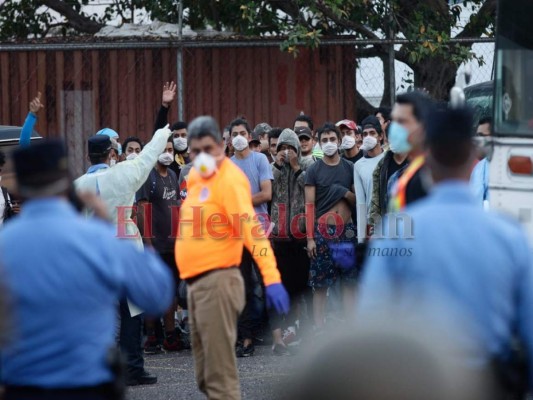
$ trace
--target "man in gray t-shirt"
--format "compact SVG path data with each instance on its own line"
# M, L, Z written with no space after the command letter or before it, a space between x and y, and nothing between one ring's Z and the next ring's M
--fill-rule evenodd
M251 151L248 144L251 139L251 130L246 120L236 119L230 123L230 133L235 154L231 159L247 176L251 186L252 194L252 202L256 213L266 228L269 226L268 205L272 197L272 185L273 175L271 167L265 155L261 153ZM251 253L244 247L240 268L245 282L246 296L246 305L238 322L238 333L240 344L237 349L237 357L245 357L253 355L254 348L252 339L253 335L252 331L257 322L252 321L251 308L254 290L253 281L253 265Z
M338 147L340 140L340 133L333 124L326 124L319 132L319 142L325 157L308 168L306 178L305 195L308 223L314 222L313 228L308 225L307 233L314 232L307 239L307 248L308 254L311 259L309 279L309 284L313 289L313 300L315 329L321 330L324 326L325 313L327 298L327 289L335 284L339 277L342 281L344 309L347 316L351 315L355 302L355 285L357 277L355 261L356 228L353 222L352 217L355 204L355 196L353 186L353 163L339 156Z

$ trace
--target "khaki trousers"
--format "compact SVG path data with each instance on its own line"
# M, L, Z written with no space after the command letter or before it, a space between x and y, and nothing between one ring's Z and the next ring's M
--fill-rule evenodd
M235 351L235 345L237 337L237 320L245 305L245 296L244 285L241 273L238 268L229 268L214 271L188 285L188 303L192 350L195 364L195 374L199 389L210 399L241 400L240 388Z

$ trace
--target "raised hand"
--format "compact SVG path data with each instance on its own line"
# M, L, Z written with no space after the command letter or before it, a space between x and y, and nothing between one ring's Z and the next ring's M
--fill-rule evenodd
M39 91L36 97L30 102L29 107L31 113L37 114L40 110L40 109L44 108L44 106L41 102L41 94Z
M166 107L169 107L170 103L174 101L176 94L176 84L173 82L166 82L163 87L162 100L162 105Z

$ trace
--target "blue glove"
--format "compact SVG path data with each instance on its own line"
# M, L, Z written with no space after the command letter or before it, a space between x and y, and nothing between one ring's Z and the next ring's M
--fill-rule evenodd
M290 305L289 297L287 292L284 287L281 283L277 283L266 286L266 300L268 308L275 308L278 314L288 314Z
M332 242L328 244L330 251L331 256L333 260L339 267L343 269L348 270L352 269L356 267L356 251L355 243L351 242Z

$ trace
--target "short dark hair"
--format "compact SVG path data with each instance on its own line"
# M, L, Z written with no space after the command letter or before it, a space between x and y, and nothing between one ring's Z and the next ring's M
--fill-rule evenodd
M311 130L313 130L314 127L312 118L310 116L303 114L302 114L295 118L294 123L298 122L306 122Z
M433 100L424 92L417 90L410 92L401 94L397 96L396 101L397 104L406 105L411 105L413 108L413 113L418 122L422 122L426 117L427 113L433 104Z
M391 108L387 107L379 107L374 115L377 116L377 114L381 114L386 122L391 120Z
M172 125L170 129L172 131L184 129L187 129L188 127L188 126L187 122L181 121L179 121L173 124Z
M250 135L251 131L250 127L246 119L242 118L237 118L230 122L230 132L232 131L233 127L241 125L243 125L248 133L249 133Z
M340 132L335 125L331 122L326 122L318 131L318 140L320 141L323 134L325 133L334 132L336 135L339 141L341 140L341 136Z
M0 167L3 167L5 165L6 161L6 156L4 152L0 150Z
M282 132L282 129L278 127L273 127L268 134L269 143L270 145L270 139L275 138L279 138Z
M188 143L189 145L192 139L201 139L205 137L212 137L217 144L222 144L223 140L218 124L215 119L210 116L201 116L196 118L191 122L188 134Z
M113 149L110 149L100 154L89 154L89 159L92 165L101 164L106 162L108 158L110 153Z
M488 116L484 117L479 120L478 126L481 125L486 124L490 124L492 127L493 121L492 117Z
M138 143L140 145L141 149L142 150L144 146L140 139L136 137L131 136L127 138L126 138L123 143L122 146L123 151L125 152L129 143L134 142Z

